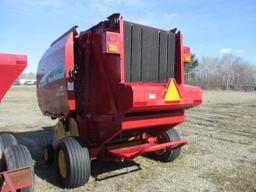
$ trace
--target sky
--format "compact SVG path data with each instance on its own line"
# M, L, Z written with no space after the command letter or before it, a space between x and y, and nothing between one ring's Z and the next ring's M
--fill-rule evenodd
M0 53L16 53L27 54L29 64L24 72L36 72L38 62L51 43L70 28L75 25L79 26L78 31L83 31L106 19L112 13L119 12L126 19L131 21L149 25L168 30L174 28L178 28L183 34L184 40L184 44L190 46L191 50L199 59L204 56L216 57L220 57L224 54L232 54L240 57L256 66L256 0L105 0L5 0L0 0Z

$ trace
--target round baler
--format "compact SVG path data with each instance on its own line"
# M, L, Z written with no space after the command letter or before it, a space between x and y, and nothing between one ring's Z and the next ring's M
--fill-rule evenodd
M183 46L182 33L174 29L169 31L138 24L125 20L118 14L112 14L108 19L85 31L77 33L76 26L72 28L52 43L50 47L43 56L39 63L37 74L37 95L39 106L43 114L58 120L54 133L54 140L44 148L44 156L47 163L51 164L55 158L58 178L63 187L71 188L80 186L87 182L90 174L90 161L96 159L121 160L134 158L142 154L146 154L150 157L165 162L173 161L179 155L180 149L187 141L180 138L174 127L185 120L184 111L201 103L202 99L201 88L184 84L184 63L190 61L190 49Z

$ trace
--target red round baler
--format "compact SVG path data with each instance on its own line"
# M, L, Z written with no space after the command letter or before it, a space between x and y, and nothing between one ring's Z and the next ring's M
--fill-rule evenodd
M202 103L202 93L199 87L184 84L184 63L190 61L190 49L183 46L183 37L181 32L177 32L176 29L168 31L127 21L118 14L113 14L106 20L89 29L78 34L75 26L51 44L39 63L37 75L37 95L40 108L43 114L55 119L59 119L55 129L53 142L44 148L44 155L47 163L51 163L56 157L58 178L64 187L77 187L84 184L88 180L90 173L90 161L97 158L118 160L131 159L146 153L152 158L166 162L174 160L179 154L180 147L188 142L180 138L174 127L185 120L184 114L185 110Z

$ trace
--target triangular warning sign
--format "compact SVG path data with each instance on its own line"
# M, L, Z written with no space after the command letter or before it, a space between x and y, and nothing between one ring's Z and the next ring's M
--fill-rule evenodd
M178 91L175 83L173 79L169 81L168 87L164 97L165 102L166 101L180 101L181 97Z

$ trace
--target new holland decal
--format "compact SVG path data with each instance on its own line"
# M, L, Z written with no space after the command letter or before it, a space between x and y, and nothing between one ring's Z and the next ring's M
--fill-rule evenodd
M65 66L63 61L60 61L59 63L46 73L44 75L41 79L38 85L39 88L41 88L53 82L64 78L65 76L64 66Z

